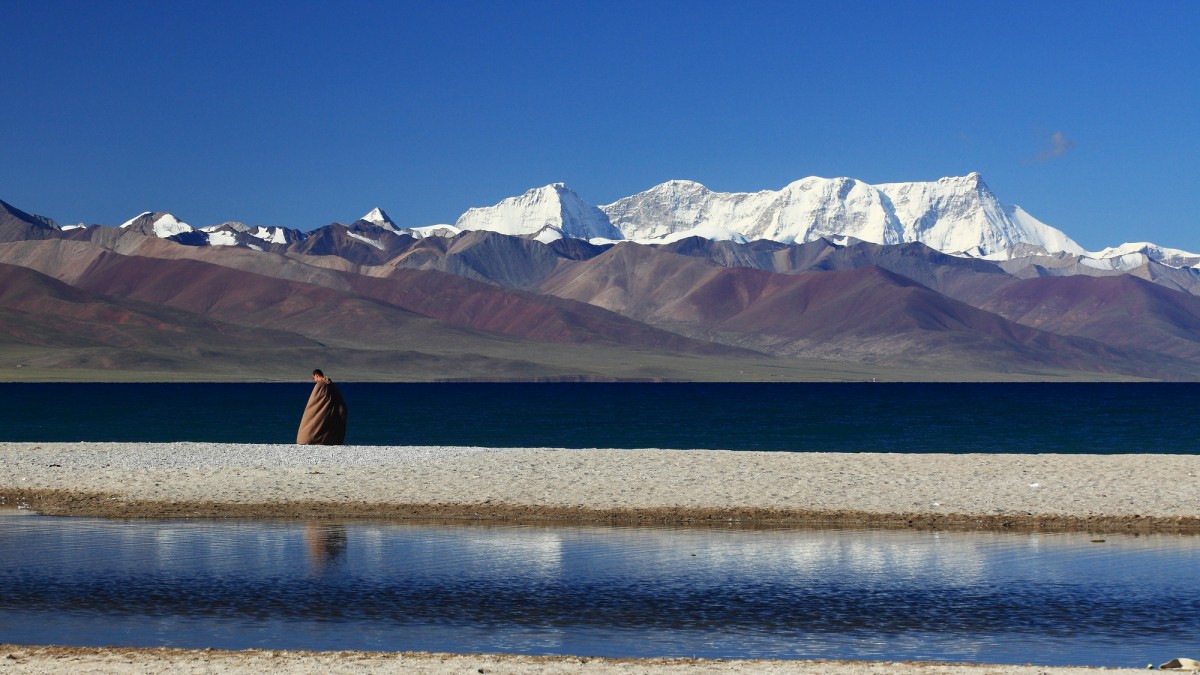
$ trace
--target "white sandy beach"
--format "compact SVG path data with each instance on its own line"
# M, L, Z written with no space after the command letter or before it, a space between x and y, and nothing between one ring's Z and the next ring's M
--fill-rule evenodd
M1063 529L1095 532L1126 531L1200 532L1200 457L1185 455L961 455L729 452L725 451L514 449L443 447L323 447L286 445L67 443L1 443L0 448L0 497L6 506L24 505L44 513L130 517L232 516L310 518L448 518L705 524L726 522L976 529ZM225 672L618 673L833 673L837 674L1000 673L1008 674L1122 672L1098 669L859 662L620 660L517 656L100 649L8 646L0 648L0 671L19 672ZM1193 654L1168 654L1160 662Z

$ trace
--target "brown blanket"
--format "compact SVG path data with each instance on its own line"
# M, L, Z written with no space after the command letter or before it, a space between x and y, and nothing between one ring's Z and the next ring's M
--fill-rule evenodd
M324 378L316 382L307 403L299 428L296 443L303 444L340 445L344 443L347 425L347 407L339 391L331 380Z

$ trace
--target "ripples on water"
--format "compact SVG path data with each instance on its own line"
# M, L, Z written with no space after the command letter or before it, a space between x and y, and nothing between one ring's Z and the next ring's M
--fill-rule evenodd
M1142 666L1192 652L1200 624L1200 539L1178 536L1111 536L1096 544L1089 535L950 534L872 531L484 527L224 521L113 521L0 515L0 643L244 648L411 650L612 656L669 656L923 660L1074 665Z

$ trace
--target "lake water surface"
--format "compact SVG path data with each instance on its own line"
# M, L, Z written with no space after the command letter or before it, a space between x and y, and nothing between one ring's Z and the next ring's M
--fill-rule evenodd
M699 448L772 451L913 452L1196 453L1200 444L1200 383L1100 384L883 384L699 383L677 384L392 384L342 383L341 387L351 411L347 443L374 445L455 445L505 447ZM0 384L0 441L204 441L254 443L291 443L312 383L286 384Z
M1099 543L1093 535L581 527L459 526L365 523L344 524L235 521L118 521L14 515L0 515L0 642L30 644L173 646L180 647L399 650L612 656L692 656L730 658L917 660L1138 667L1193 653L1200 630L1200 538L1183 536L1107 536Z
M0 643L243 648L413 650L614 656L680 656L922 660L1142 667L1194 652L1200 623L1200 538L1181 536L1086 536L848 531L487 527L227 521L117 521L45 518L0 511ZM766 451L1196 453L1200 433L1200 384L382 384L342 383L350 408L349 443L512 447L711 448ZM0 384L0 441L193 441L290 444L311 385L296 384Z

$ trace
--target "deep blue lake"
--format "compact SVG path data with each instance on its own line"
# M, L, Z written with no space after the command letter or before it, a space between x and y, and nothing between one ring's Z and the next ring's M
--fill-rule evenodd
M374 445L456 445L506 447L692 448L772 451L1066 453L1195 453L1200 446L1200 383L876 384L872 383L482 384L339 383L351 411L347 443ZM300 381L293 384L0 384L0 441L189 441L291 443L312 384Z
M1174 535L1095 537L1091 535L585 527L447 526L387 523L312 523L232 521L117 521L16 515L0 511L0 643L341 650L413 650L607 656L903 660L1141 667L1193 652L1200 625L1200 538Z

